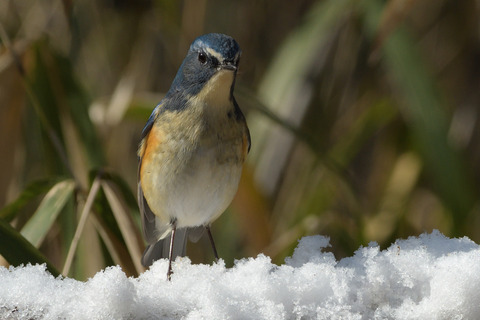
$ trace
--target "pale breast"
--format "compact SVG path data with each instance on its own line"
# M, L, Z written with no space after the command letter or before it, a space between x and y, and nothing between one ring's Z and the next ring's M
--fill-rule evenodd
M220 147L207 149L199 148L188 164L171 181L170 187L167 191L167 201L165 209L177 218L178 227L187 226L195 226L207 224L216 219L228 206L236 193L241 174L242 166L233 158L228 159L219 153L226 150Z
M195 114L196 110L192 108L181 113L164 114L162 119L163 123L152 128L151 134L158 135L154 140L160 141L154 151L149 155L150 159L143 164L141 169L142 185L145 197L151 209L159 217L158 222L167 224L176 218L178 227L189 227L208 224L219 216L228 206L236 193L242 169L243 159L243 138L244 134L242 124L237 122L226 114L222 118Z

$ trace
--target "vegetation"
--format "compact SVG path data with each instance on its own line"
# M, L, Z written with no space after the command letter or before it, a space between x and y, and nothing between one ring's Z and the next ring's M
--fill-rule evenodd
M175 2L159 0L51 1L7 0L0 2L0 192L0 250L4 266L47 261L50 272L84 280L107 265L120 264L128 275L138 275L143 270L139 260L144 247L135 197L137 164L136 151L142 128L152 110L169 87L191 41L204 32L223 32L236 38L243 50L235 97L246 114L252 137L252 147L237 196L229 209L212 227L221 256L230 264L235 259L264 252L279 263L291 252L300 236L319 234L331 236L332 250L338 257L349 255L359 246L374 240L385 246L395 239L437 229L449 236L467 236L479 243L480 120L479 9L477 1L332 0L302 1L191 1ZM192 261L207 263L213 258L206 238L188 249Z

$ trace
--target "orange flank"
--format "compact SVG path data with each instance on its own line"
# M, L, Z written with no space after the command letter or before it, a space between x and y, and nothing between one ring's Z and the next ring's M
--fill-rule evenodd
M147 167L149 166L144 164L154 160L155 154L157 152L162 141L162 133L155 124L151 129L151 130L143 140L139 151L139 155L141 156L142 165L140 169L140 175L143 176L143 168Z

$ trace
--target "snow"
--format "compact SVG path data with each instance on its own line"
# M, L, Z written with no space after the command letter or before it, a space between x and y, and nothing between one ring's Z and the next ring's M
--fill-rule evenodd
M193 265L188 258L179 258L174 264L174 273L170 282L166 280L167 260L156 261L150 269L137 278L128 278L119 267L111 267L99 272L86 282L51 276L42 265L0 268L0 319L480 319L480 247L467 238L451 239L434 230L432 233L397 241L384 251L375 242L358 249L353 256L337 261L333 255L322 250L330 245L327 237L313 236L301 239L293 255L280 266L271 263L271 259L261 254L256 257L236 261L233 268L226 268L223 261L210 265Z

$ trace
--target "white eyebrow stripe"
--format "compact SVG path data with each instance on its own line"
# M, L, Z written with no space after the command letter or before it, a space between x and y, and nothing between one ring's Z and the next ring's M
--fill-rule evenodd
M211 48L206 48L207 53L208 53L212 56L216 58L219 62L223 62L224 58L220 53Z

